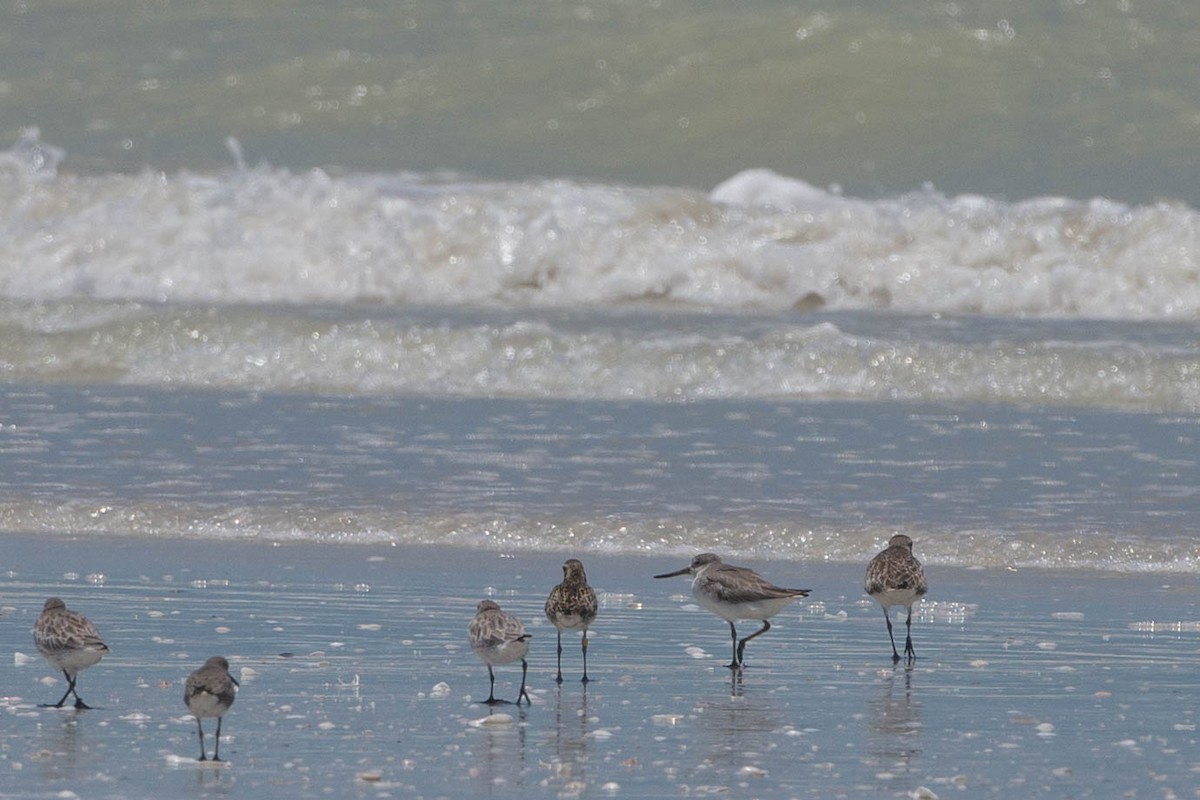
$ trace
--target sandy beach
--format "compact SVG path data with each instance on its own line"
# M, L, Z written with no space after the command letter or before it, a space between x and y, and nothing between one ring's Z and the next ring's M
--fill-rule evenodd
M561 573L562 555L435 549L106 539L97 541L7 536L1 566L3 718L0 736L1 797L150 797L218 794L231 797L605 797L749 796L756 797L1194 796L1196 717L1191 701L1200 654L1200 590L1193 580L1171 576L927 568L932 590L913 626L918 663L893 668L881 612L862 593L859 565L744 562L775 581L809 587L814 593L777 616L771 631L749 644L743 677L736 682L725 667L729 637L724 622L695 605L686 578L656 582L650 575L676 566L677 557L581 555L603 604L590 650L591 685L580 684L578 638L565 637L563 686L554 684L554 633L540 607ZM34 650L29 631L45 596L57 594L93 620L113 652L78 680L94 711L39 709L59 696L64 685ZM529 658L532 707L486 706L487 672L464 641L474 603L489 596L523 619L534 636ZM243 688L224 725L223 766L198 765L195 725L181 701L183 677L214 653L227 656ZM498 667L497 697L515 697L521 669Z

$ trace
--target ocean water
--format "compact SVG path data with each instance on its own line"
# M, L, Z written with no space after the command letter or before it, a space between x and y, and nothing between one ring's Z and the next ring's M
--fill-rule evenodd
M762 559L862 562L897 530L911 534L928 564L1117 571L1195 571L1200 557L1191 522L1200 510L1200 156L1193 145L1200 118L1194 7L1074 1L1029 10L986 3L854 4L756 2L725 11L672 2L550 3L506 3L9 3L0 16L0 531L49 535L451 545L501 552L690 553L702 548Z
M692 3L667 0L138 1L14 0L0 7L0 759L0 797L677 797L1185 796L1195 782L1200 478L1200 5L1120 0ZM744 676L722 668L729 631L678 583L652 579L706 549L813 592L750 645ZM80 680L94 711L43 709L63 685L34 652L28 631L44 598L57 593L95 620L113 652ZM933 587L913 615L918 662L893 668L880 609L860 591L863 564L897 531L912 535ZM465 645L466 622L481 597L494 597L530 625L532 708L485 710L486 671ZM575 679L578 640L567 636L565 685L552 684L555 638L540 609L565 557L582 557L602 600L584 688ZM229 656L243 689L225 727L226 768L197 767L195 729L178 695L185 674L216 652ZM519 672L498 669L497 694L512 697Z

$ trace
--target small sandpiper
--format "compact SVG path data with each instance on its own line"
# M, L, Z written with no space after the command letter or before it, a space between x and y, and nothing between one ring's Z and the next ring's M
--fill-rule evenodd
M229 664L225 657L213 656L208 659L203 666L191 673L186 680L184 698L185 703L197 721L200 746L200 754L199 761L207 761L206 757L202 719L216 717L217 721L213 761L220 761L219 752L221 729L223 715L229 710L236 697L236 688L241 686L229 672Z
M477 605L477 612L468 627L470 647L488 666L490 682L489 697L485 702L490 705L508 702L496 699L494 695L495 679L493 665L510 663L519 659L522 664L522 678L517 701L518 706L522 698L532 704L526 689L527 663L524 657L528 654L530 636L518 618L502 611L494 601L484 600Z
M915 602L927 593L927 584L920 561L912 553L913 541L908 535L896 534L889 540L887 548L874 556L867 567L864 585L866 593L878 601L882 606L893 651L893 664L902 660L895 644L890 610L892 606L901 605L907 607L905 653L911 663L916 658L911 636L912 607Z
M587 671L588 629L597 616L598 608L597 598L587 579L582 563L576 559L568 559L563 566L564 580L552 590L545 603L545 615L557 630L558 640L557 650L558 662L557 683L561 684L563 680L561 667L562 647L561 635L563 630L582 630L583 683L590 682Z
M64 601L53 596L45 601L44 607L33 628L33 635L36 647L44 658L56 669L62 671L68 683L67 690L57 703L42 705L46 707L61 708L70 695L75 695L75 708L81 710L91 709L76 693L77 673L97 663L109 652L109 648L101 639L94 625L83 615L67 609Z
M771 584L751 569L724 564L718 556L712 553L704 553L694 557L687 568L653 577L666 578L687 574L693 576L692 594L700 604L729 623L733 644L733 660L727 667L740 670L744 662L744 650L747 642L770 629L769 619L793 601L808 595L810 590L784 588ZM739 641L734 623L738 620L760 620L763 624L759 630Z

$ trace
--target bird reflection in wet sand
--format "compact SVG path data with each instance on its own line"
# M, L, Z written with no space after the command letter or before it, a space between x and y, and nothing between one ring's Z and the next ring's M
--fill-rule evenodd
M920 737L923 727L921 719L921 704L913 689L913 669L907 666L903 673L903 687L897 685L897 673L891 671L884 676L882 690L879 695L867 701L867 718L872 738L869 746L871 754L881 760L881 766L891 766L898 762L908 767L921 752Z
M583 683L588 683L587 660L589 643L588 628L597 616L598 604L596 594L588 584L583 564L578 559L568 559L563 566L564 580L554 587L547 599L544 608L546 616L557 630L557 683L563 683L561 664L562 656L562 630L582 630Z
M735 698L742 697L744 692L744 678L742 670L732 670L731 674L730 697Z
M553 748L552 771L555 775L586 783L586 773L588 765L589 726L594 721L589 717L587 685L579 695L572 694L564 695L560 688L557 692L553 730L550 735Z
M527 709L518 705L515 718L493 708L489 709L488 718L506 720L502 723L479 725L477 729L481 737L472 748L467 759L470 765L467 769L468 776L492 789L499 786L519 788L527 786L529 775L527 732L528 728Z
M758 694L752 691L749 696L722 697L715 693L710 697L697 699L693 704L695 740L690 749L694 750L693 758L701 758L703 763L718 772L726 772L753 775L764 755L780 747L780 731L789 727L789 715L800 712L787 701L766 693ZM735 791L732 796L754 797L754 794L741 795ZM781 796L791 796L785 789Z
M882 606L893 651L893 664L902 660L895 645L890 607L898 605L907 607L905 653L910 663L916 658L911 635L912 607L915 602L927 593L927 584L920 561L913 554L913 540L906 535L896 534L889 540L887 548L879 553L869 562L864 583L866 593L877 600Z
M36 765L39 778L43 781L75 780L83 773L92 774L99 769L98 762L103 756L105 749L96 745L93 737L97 732L97 728L81 728L79 715L69 715L61 718L61 724L50 723L37 726L36 733L30 735L31 752L54 755L51 757L40 757L32 760Z
M526 689L526 682L528 666L525 657L528 653L530 636L518 618L502 611L499 605L489 599L478 603L477 613L468 626L469 642L472 649L487 665L490 679L489 697L485 702L490 705L507 703L494 697L495 676L493 665L506 664L520 659L522 666L522 679L516 703L520 705L521 700L531 701Z
M792 602L809 594L811 590L783 588L770 583L751 569L724 564L718 555L705 553L694 557L688 567L672 572L653 576L658 579L686 575L693 576L692 593L696 600L704 607L727 621L730 627L733 644L733 656L728 668L737 670L743 667L745 646L752 639L768 631L771 626L768 620ZM763 624L759 630L739 641L734 623L738 620L759 620Z

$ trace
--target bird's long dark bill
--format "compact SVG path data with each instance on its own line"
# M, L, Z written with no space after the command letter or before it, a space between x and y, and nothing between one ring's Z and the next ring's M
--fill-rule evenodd
M652 576L657 579L674 577L690 573L691 569L690 566L673 572Z

